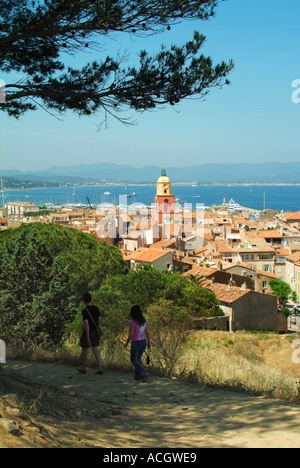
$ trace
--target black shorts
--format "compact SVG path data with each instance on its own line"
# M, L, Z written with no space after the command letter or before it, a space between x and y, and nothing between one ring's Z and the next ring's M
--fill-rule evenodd
M90 332L90 340L92 347L98 347L100 344L100 338L99 334L96 329L95 331ZM85 330L84 330L80 338L80 347L83 348L88 348L91 346L87 343L87 339Z

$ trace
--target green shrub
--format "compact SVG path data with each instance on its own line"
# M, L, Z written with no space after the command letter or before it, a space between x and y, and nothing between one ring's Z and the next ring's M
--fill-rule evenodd
M64 265L59 257L53 257L44 240L38 237L35 229L29 232L21 231L11 239L7 239L2 248L0 255L0 335L8 344L13 343L20 347L32 348L38 346L55 347L60 345L65 329L65 325L73 319L76 310L75 299L70 294L68 269Z

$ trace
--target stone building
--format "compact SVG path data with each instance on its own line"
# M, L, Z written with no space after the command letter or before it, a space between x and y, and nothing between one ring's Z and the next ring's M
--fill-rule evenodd
M278 313L277 302L277 297L272 295L263 294L244 288L240 288L233 286L216 283L206 287L215 294L225 315L229 317L229 327L230 331L245 330L268 331L287 332L287 317L282 313Z

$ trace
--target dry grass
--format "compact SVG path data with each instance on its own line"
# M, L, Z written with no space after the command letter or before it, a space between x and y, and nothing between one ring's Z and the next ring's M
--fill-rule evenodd
M180 368L177 368L177 372L184 377L202 384L247 392L252 394L263 395L291 401L299 401L300 364L293 363L292 358L293 351L292 342L300 336L282 336L275 334L238 332L234 334L219 332L203 331L196 334L193 342L181 360Z

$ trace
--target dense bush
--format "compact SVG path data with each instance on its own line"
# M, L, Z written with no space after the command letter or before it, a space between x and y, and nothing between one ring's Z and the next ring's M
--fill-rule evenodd
M127 269L121 253L117 248L106 244L105 242L97 242L96 237L72 228L64 227L54 224L49 224L36 223L28 225L22 225L16 229L0 232L0 251L2 251L6 240L17 240L21 232L25 236L25 240L31 236L32 231L34 231L38 239L43 239L52 256L54 257L59 256L63 265L69 269L69 292L79 300L85 291L98 289L105 278L109 274L116 274L125 273Z
M36 224L30 225L23 225L19 228L0 233L0 338L16 346L29 348L40 346L47 348L60 346L68 323L73 321L78 309L82 293L90 289L98 288L108 274L125 272L127 271L120 252L115 248L97 240L91 236L80 232L76 230L55 225Z
M9 237L2 246L0 257L0 336L6 343L21 347L31 348L37 346L42 346L49 348L60 345L66 324L72 320L76 309L75 300L70 294L68 270L58 256L53 257L44 240L39 238L35 229L28 232L21 230L9 240Z

